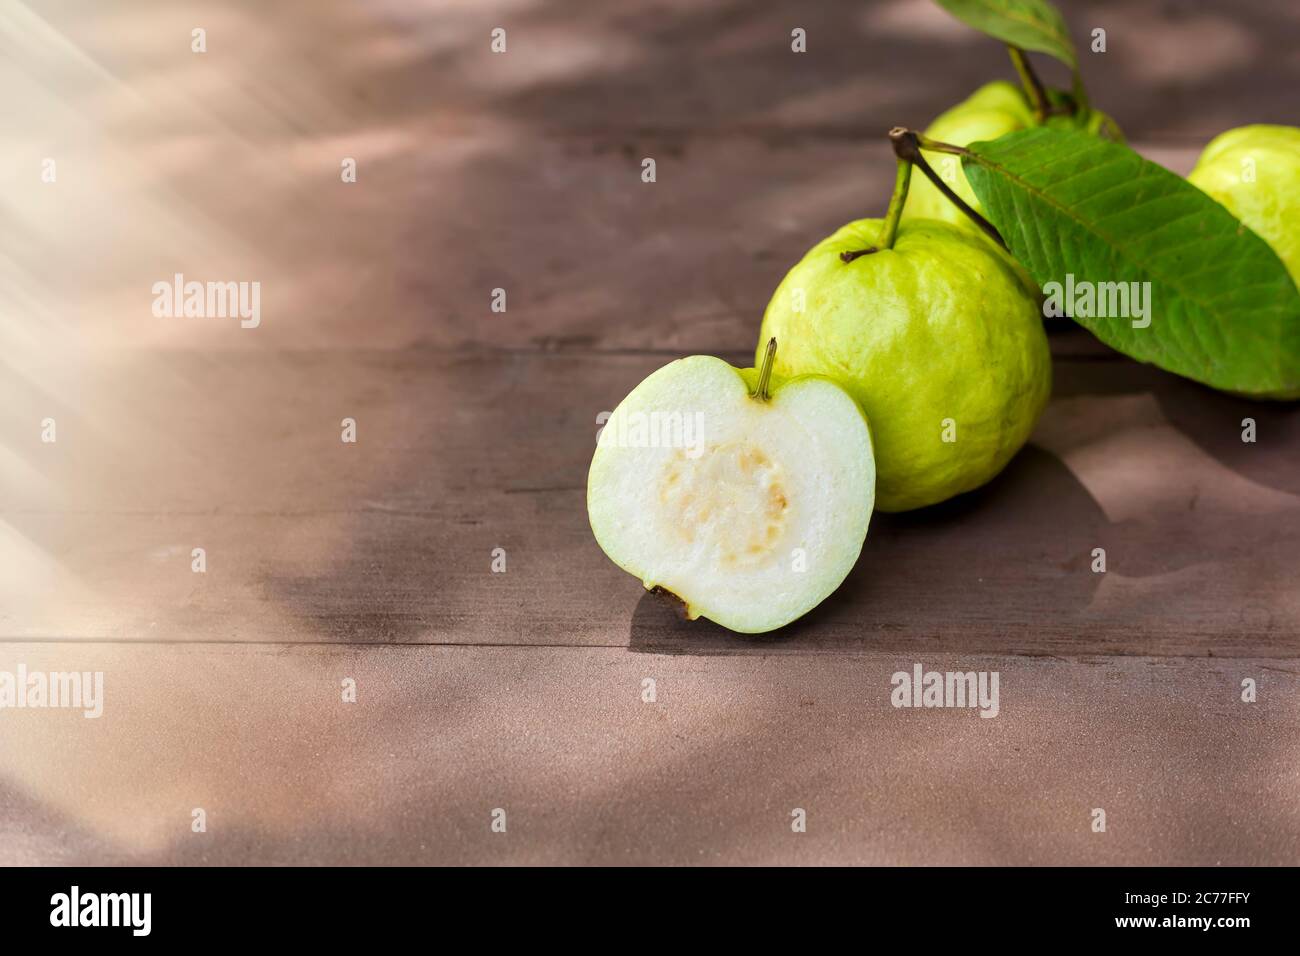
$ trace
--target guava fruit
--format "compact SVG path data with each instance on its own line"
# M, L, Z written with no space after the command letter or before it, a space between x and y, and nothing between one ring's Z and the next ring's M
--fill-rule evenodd
M812 248L786 275L770 301L762 323L761 342L776 337L781 343L774 371L783 376L818 374L834 378L858 400L871 423L876 462L876 506L885 511L902 511L930 505L980 486L996 475L1028 438L1050 394L1051 364L1035 287L1009 256L989 241L944 222L920 219L903 221L889 247L870 252L882 231L882 219L852 221Z
M1236 128L1222 133L1208 144L1187 179L1217 201L1271 246L1300 287L1300 129L1286 126L1257 124Z
M937 117L923 133L930 139L958 146L966 146L974 142L994 140L1003 135L1038 125L1032 105L1022 89L1008 82L999 80L984 85L966 100ZM925 177L914 177L903 213L904 219L915 218L940 219L982 236L977 227ZM1044 120L1044 125L1083 129L1099 136L1120 142L1124 140L1117 126L1109 116L1097 110L1079 109L1072 115L1053 115ZM965 177L959 156L923 150L925 159L953 190L977 212L983 211ZM1048 90L1048 99L1056 106L1070 106L1069 94Z
M667 592L681 601L690 620L702 616L739 633L761 633L783 626L814 608L840 585L860 555L873 508L875 472L870 432L860 407L842 388L826 378L807 376L781 380L754 369L738 370L718 358L700 355L676 360L648 376L618 405L601 432L589 471L587 490L589 520L597 542L609 558L642 581L646 589Z

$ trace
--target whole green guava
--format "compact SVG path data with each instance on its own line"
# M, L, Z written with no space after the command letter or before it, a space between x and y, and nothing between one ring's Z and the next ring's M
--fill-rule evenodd
M974 142L994 140L1003 135L1038 125L1030 102L1022 89L1008 82L999 80L986 84L964 101L937 117L924 133L928 138L958 146L966 146ZM903 214L904 218L928 218L941 220L982 235L978 227L924 176L914 175ZM1114 121L1101 111L1088 109L1069 114L1049 116L1044 125L1082 130L1122 143L1123 137ZM934 170L959 196L979 213L982 209L963 171L960 158L950 154L923 150L923 155ZM1049 99L1055 105L1069 108L1072 102L1068 94L1049 90Z
M759 352L773 336L780 342L773 372L786 377L808 374L829 376L848 390L866 412L876 454L876 507L885 511L902 511L933 504L982 485L996 475L1027 440L1050 395L1051 363L1035 288L1010 257L988 241L943 222L916 219L901 224L892 248L862 254L881 235L881 219L851 222L812 248L781 282L767 308L762 325Z
M1187 179L1228 209L1232 214L1269 244L1287 268L1293 279L1300 287L1300 129L1288 126L1256 124L1226 131L1211 141Z

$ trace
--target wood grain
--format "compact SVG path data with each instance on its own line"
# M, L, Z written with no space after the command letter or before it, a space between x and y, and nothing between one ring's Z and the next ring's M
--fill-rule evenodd
M837 653L830 657L681 657L602 648L56 646L0 645L0 666L104 671L105 716L91 720L68 711L10 711L0 746L0 863L679 864L1283 864L1300 854L1300 803L1294 783L1300 725L1300 675L1272 661L1129 658L1006 658L936 648L923 654ZM889 704L890 675L919 659L928 669L998 670L1000 715L984 720L974 710L896 709ZM1240 702L1240 682L1248 676L1259 682L1258 702ZM357 681L356 704L339 699L344 676ZM207 811L207 833L190 831L195 806ZM792 809L807 811L807 833L791 832ZM506 834L490 831L495 808L506 810ZM1093 809L1106 810L1106 833L1092 831ZM641 699L646 678L655 680L655 702Z

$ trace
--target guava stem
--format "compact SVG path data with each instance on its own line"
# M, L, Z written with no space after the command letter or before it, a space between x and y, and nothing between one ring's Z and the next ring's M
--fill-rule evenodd
M996 228L955 193L930 166L922 154L922 149L965 157L975 157L975 154L965 148L932 140L904 127L896 127L890 130L889 136L896 156L913 164L925 175L940 192L1004 250L1009 249Z
M898 157L895 185L877 244L863 249L847 250L840 253L840 258L843 263L848 264L860 257L893 247L908 192L912 169L911 161Z
M1033 106L1036 123L1042 124L1049 113L1050 105L1045 88L1033 68L1023 50L1008 44L1008 51L1027 95Z
M913 163L909 160L898 157L896 179L880 237L877 242L877 249L891 249L895 241L902 212L908 193Z
M773 336L767 344L756 387L751 396L760 401L768 401L770 397L769 388L777 345L777 340Z

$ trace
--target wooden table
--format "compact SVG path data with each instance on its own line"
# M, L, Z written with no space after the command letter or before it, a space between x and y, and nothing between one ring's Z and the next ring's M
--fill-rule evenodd
M1002 52L917 2L796 4L295 3L72 5L0 16L6 115L17 117L2 180L7 210L0 417L0 670L104 672L104 714L0 709L0 863L876 863L1293 864L1300 860L1300 412L1221 395L1115 355L1078 330L1054 329L1054 397L1029 447L986 489L920 513L876 516L861 560L837 595L782 633L743 639L703 621L688 625L600 554L587 527L583 494L598 418L649 372L683 353L707 352L745 364L770 290L806 247L847 219L882 212L894 171L881 131L898 122L919 126L986 78L1011 74ZM1296 14L1263 1L1172 13L1149 1L1071 16L1076 38L1104 20L1112 48L1084 63L1091 87L1145 154L1185 173L1213 132L1250 120L1297 123L1295 57ZM1000 672L1001 714L891 708L891 673L924 667ZM262 324L152 316L150 286L179 272L193 279L260 281ZM508 53L489 53L492 27L508 28ZM809 53L788 52L792 27L808 30ZM57 183L39 182L41 158L57 159ZM1191 42L1207 52L1195 70L1178 49ZM206 27L207 53L190 52L192 27ZM340 182L343 158L357 159L357 183ZM657 158L657 182L640 182L645 156ZM357 443L340 441L343 418L356 420ZM791 832L793 809L807 811L807 833Z

